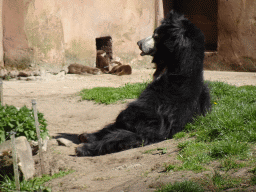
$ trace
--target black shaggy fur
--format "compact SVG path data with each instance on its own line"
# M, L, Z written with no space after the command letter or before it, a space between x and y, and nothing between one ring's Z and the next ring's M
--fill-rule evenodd
M153 82L148 85L148 86L136 101L130 103L125 110L120 113L113 124L108 125L100 131L93 133L80 135L80 139L84 142L77 147L76 152L78 156L94 156L107 154L154 143L159 142L171 137L176 133L182 131L184 127L187 123L192 121L195 116L200 115L205 115L210 109L210 99L208 87L204 84L203 77L204 41L204 36L201 31L182 15L175 12L171 11L169 15L155 31L152 37L154 38L154 49L152 53L153 61L156 65L158 69L164 69L162 73L157 74Z

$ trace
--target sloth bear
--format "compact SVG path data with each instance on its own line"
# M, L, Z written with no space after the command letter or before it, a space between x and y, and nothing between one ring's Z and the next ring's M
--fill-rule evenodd
M171 137L176 133L182 131L184 127L188 122L192 122L195 117L199 115L204 115L211 109L209 90L203 79L204 40L204 35L200 30L181 14L171 11L158 28L156 28L152 36L142 40L137 43L142 52L141 55L151 55L153 58L152 62L156 63L157 69L154 75L154 79L141 94L138 99L128 104L127 108L118 115L114 123L108 125L104 128L94 133L86 133L79 135L79 140L84 143L80 144L76 149L77 156L94 156L107 154L154 143L159 142Z
M92 74L96 75L101 73L100 69L87 66L81 64L73 63L75 64L70 64L68 67L68 73L71 74L78 74L82 75L87 74Z
M112 61L111 64L114 67L110 70L112 71L109 71L109 74L112 74L120 76L125 75L131 75L132 73L132 69L130 65L121 65L123 64L117 61Z
M103 50L97 50L96 61L96 68L100 69L103 73L108 73L109 71L109 61L107 57L106 52Z

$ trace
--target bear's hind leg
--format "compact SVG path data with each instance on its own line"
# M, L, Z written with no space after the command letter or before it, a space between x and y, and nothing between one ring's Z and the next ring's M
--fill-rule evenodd
M100 140L90 143L84 143L79 145L76 149L76 154L79 156L91 156L102 155L115 152L121 151L126 149L135 148L140 146L144 143L142 137L135 133L125 130L116 130L106 135Z

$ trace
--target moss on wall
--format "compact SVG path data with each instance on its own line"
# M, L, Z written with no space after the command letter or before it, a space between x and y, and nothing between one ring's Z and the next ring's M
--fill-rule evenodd
M28 15L27 16L25 25L28 42L30 47L33 47L34 51L34 62L39 64L42 63L51 63L59 65L63 64L65 60L64 55L64 37L62 23L60 19L57 16L49 14L45 11L36 16L34 15L36 14Z
M88 40L87 41L80 38L79 39L75 39L71 41L69 45L67 45L67 47L65 51L65 55L66 61L68 64L73 63L77 63L84 64L90 66L94 66L96 59L96 48L95 41L94 39ZM92 48L92 44L93 46L95 48Z

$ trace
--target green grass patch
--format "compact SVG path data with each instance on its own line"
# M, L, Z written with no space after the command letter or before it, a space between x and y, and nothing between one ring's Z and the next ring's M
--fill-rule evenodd
M96 102L97 103L107 104L111 104L115 103L120 100L130 99L134 99L137 98L146 87L149 84L145 82L146 83L141 83L129 84L129 83L124 86L118 87L119 88L107 87L98 87L90 89L83 89L80 93L82 100L92 100Z
M23 178L20 182L20 191L36 191L51 192L51 189L48 187L44 186L44 182L45 183L53 179L63 177L71 173L76 172L73 170L70 170L66 171L61 171L51 176L47 175L43 175L41 178L37 177L27 181L24 179ZM10 177L6 175L2 176L0 175L1 180L0 181L0 191L5 191L7 192L16 191L16 189L14 177Z
M226 191L226 190L231 188L236 189L231 191L247 191L246 189L242 189L241 184L245 184L245 186L247 186L249 185L245 183L248 183L246 179L241 178L237 177L237 178L231 176L225 173L220 173L219 171L215 170L213 174L214 175L206 175L205 177L201 178L195 178L192 180L199 184L205 188L205 191Z
M225 158L221 160L221 164L220 166L221 170L226 171L226 172L232 169L236 170L240 168L246 167L248 165L244 162L242 162L232 157L228 157L230 158Z
M186 133L184 132L179 132L175 134L173 138L176 139L180 139L186 137Z
M191 140L179 143L178 147L180 150L178 158L184 162L180 169L185 170L184 169L196 171L204 170L203 166L214 160L219 160L233 157L238 160L250 159L251 155L251 147L256 141L256 86L248 86L236 87L220 82L208 82L211 90L211 95L212 111L204 117L200 116L192 123L187 124L183 132L178 133L178 137L175 134L174 138L178 139L180 138L196 136L196 140ZM226 166L226 169L230 169L235 166L224 162L222 166Z
M192 181L185 181L181 182L176 182L173 184L168 184L164 186L160 189L157 190L157 192L204 192L204 189L199 184Z

